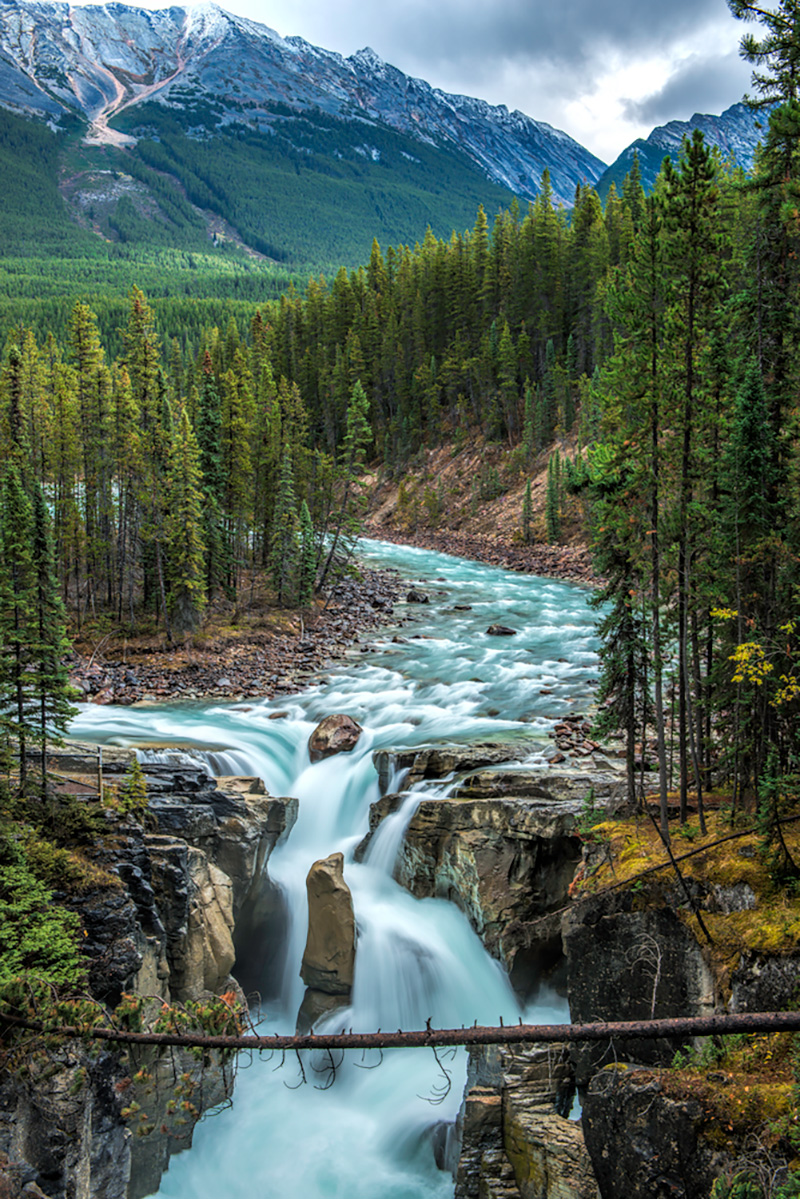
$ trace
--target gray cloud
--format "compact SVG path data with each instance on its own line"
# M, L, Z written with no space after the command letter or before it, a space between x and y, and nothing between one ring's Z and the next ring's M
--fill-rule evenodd
M725 0L637 0L495 0L494 4L481 0L407 0L371 6L347 2L332 6L322 0L310 0L285 8L281 26L302 22L304 27L313 26L328 39L324 44L340 48L348 40L353 49L370 43L385 59L400 66L410 57L419 63L448 64L451 69L477 67L484 74L492 62L501 61L564 65L573 69L601 63L611 48L633 57L664 47L714 21L732 21ZM280 28L282 33L303 32L300 28Z
M369 44L387 62L438 87L514 107L571 132L603 157L614 156L636 136L647 134L652 124L704 109L719 111L739 99L750 78L746 67L736 62L736 43L746 27L731 16L726 0L587 0L384 0L371 6L357 0L243 0L221 0L233 8L275 27L284 35L300 34L312 43L347 54ZM673 75L659 93L643 97L628 90L627 111L621 114L624 95L609 89L608 75L644 59L676 64ZM595 92L602 80L607 114L598 110Z
M725 0L674 0L668 5L661 0L603 0L602 4L594 0L503 0L489 5L483 0L445 0L433 6L426 0L410 0L401 8L390 7L371 18L390 31L389 42L401 53L410 53L423 61L427 56L456 65L495 59L578 65L602 60L609 47L633 56L655 49L727 14Z
M750 79L750 68L735 53L722 56L704 57L700 55L693 55L679 66L661 90L639 99L627 99L622 103L626 119L650 125L659 125L674 119L686 120L696 113L718 113L741 97L748 87Z

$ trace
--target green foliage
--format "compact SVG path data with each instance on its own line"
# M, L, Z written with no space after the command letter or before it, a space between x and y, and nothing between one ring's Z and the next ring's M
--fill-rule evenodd
M594 788L590 787L581 804L580 813L576 820L576 829L583 840L589 841L594 838L594 828L605 820L606 814L597 802Z
M710 1199L764 1199L762 1188L751 1176L743 1172L739 1172L732 1179L718 1178L713 1184Z
M148 803L148 797L146 779L138 759L134 756L131 760L116 794L111 797L111 806L116 810L126 814L130 813L138 814L146 810Z
M447 236L453 226L467 225L481 197L497 204L509 202L507 191L484 180L473 164L461 153L428 146L380 125L349 121L318 111L307 115L280 104L266 106L272 118L268 132L239 122L219 126L212 111L199 111L195 102L182 112L154 104L140 105L118 116L114 124L140 138L133 159L144 164L137 172L152 190L154 177L168 180L155 195L162 207L169 187L173 194L168 214L188 227L189 214L174 212L178 181L193 205L214 212L229 222L252 248L274 260L330 267L367 260L373 240L413 243L427 225ZM214 136L198 138L187 133L204 122Z
M482 464L478 472L476 485L478 499L486 501L490 501L505 493L506 489L501 480L498 468L493 465Z
M770 751L760 782L759 792L758 825L762 838L762 850L772 879L780 886L800 879L800 866L794 859L783 836L781 821L788 813L796 813L800 802L800 777L797 773L781 774L777 750L773 747Z
M74 987L81 983L85 974L85 966L78 950L79 924L77 915L52 902L52 892L32 870L21 847L15 826L4 823L0 827L0 987L6 988L14 979L26 974L39 975L57 986Z
M547 540L552 543L558 542L560 537L562 492L561 465L560 453L557 449L548 459L547 484L545 503L545 513Z

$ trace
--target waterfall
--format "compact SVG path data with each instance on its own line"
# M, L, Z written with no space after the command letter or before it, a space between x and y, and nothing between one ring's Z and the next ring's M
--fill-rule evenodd
M306 874L314 861L341 850L357 923L356 968L350 1006L327 1018L331 1030L405 1029L513 1022L561 1022L567 1006L555 997L522 1011L502 968L489 957L461 911L442 899L416 900L392 880L392 869L406 829L420 800L445 794L448 783L424 783L411 790L373 838L363 863L354 860L355 849L367 831L370 804L380 798L372 751L457 741L510 740L524 744L528 764L540 763L555 719L588 703L597 664L594 624L585 592L567 585L521 576L433 553L372 543L364 553L423 580L437 602L407 613L414 622L380 636L369 654L337 668L329 681L290 698L251 705L168 706L114 710L84 705L72 730L77 738L154 747L147 755L178 752L215 773L259 775L271 793L299 798L298 822L270 858L269 877L284 890L290 918L280 999L263 1013L262 1032L292 1032L304 990L299 971L307 930ZM241 1061L233 1107L197 1126L191 1151L173 1158L158 1193L164 1199L329 1199L445 1199L453 1195L453 1179L435 1163L436 1126L455 1119L465 1082L465 1052L438 1059L428 1050L411 1049L337 1059L305 1057L305 1083L294 1058ZM319 718L336 711L348 712L365 727L355 750L311 765L307 740ZM518 629L514 638L486 637L486 628L497 621Z

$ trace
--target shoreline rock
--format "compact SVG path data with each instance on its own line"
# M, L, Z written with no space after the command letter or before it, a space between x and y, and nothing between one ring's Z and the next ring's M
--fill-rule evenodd
M446 531L416 530L412 532L374 522L367 522L366 535L397 544L433 550L507 569L596 588L603 585L604 580L594 572L590 550L586 546L554 545L542 543L524 544L486 535Z
M70 681L86 702L126 705L144 702L202 701L211 698L222 701L269 698L299 690L311 678L320 676L331 663L345 656L364 634L392 621L394 605L403 598L405 587L394 571L364 569L360 580L345 578L334 590L326 607L306 616L307 624L296 614L300 629L293 633L254 629L236 639L149 649L134 646L107 648L104 655L83 656L76 652L69 656Z

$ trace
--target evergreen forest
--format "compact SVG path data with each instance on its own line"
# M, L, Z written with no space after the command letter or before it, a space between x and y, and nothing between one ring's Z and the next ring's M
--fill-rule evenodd
M268 576L277 605L307 605L348 563L365 504L365 468L400 480L422 448L478 437L503 449L521 476L554 448L553 487L577 497L605 586L600 596L604 644L600 723L626 732L630 797L641 788L634 746L656 736L664 836L669 780L679 787L683 820L691 790L703 815L703 795L724 784L734 797L767 796L774 830L797 763L798 647L798 415L800 102L794 64L800 29L781 7L743 47L756 66L754 104L770 109L753 177L732 169L695 134L646 196L636 164L603 204L593 188L579 185L569 214L554 204L546 175L538 199L523 211L515 200L489 220L482 206L467 231L382 249L376 238L365 266L314 277L271 298L249 291L247 263L230 261L219 277L243 289L236 307L190 294L149 302L145 269L121 302L87 294L60 319L23 268L3 270L3 286L27 314L7 322L0 370L2 719L6 742L64 731L69 705L61 661L67 629L78 634L87 622L132 630L148 621L175 642L197 630L210 599L244 594L257 573ZM677 734L673 766L664 717L671 705ZM521 516L522 536L530 536L530 487ZM155 155L170 153L170 130L164 129ZM548 514L548 533L558 538L558 507ZM736 0L735 15L752 15L752 6Z

